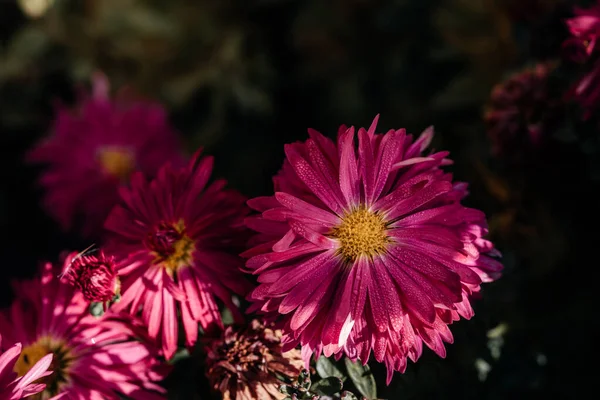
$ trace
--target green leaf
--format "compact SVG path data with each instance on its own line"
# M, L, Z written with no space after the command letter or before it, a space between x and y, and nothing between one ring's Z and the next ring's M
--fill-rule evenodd
M341 391L343 387L342 381L339 377L329 376L331 377L324 378L318 381L311 386L311 391L321 395L331 396Z
M343 380L346 378L339 368L329 359L327 357L321 356L316 363L316 368L317 372L321 378L334 377L339 378Z
M182 348L177 351L169 362L170 364L174 364L180 361L180 360L187 359L190 355L189 351L185 348Z
M359 362L353 362L345 357L344 361L350 378L361 394L369 399L374 399L377 397L376 384L372 373L368 365L363 365Z
M222 317L223 324L226 325L230 325L234 323L234 319L232 314L230 310L226 308L224 308L221 313Z

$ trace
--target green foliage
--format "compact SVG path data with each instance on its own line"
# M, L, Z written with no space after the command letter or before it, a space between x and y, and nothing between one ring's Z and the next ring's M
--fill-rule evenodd
M326 398L352 400L358 398L348 391L342 391L343 387L342 379L333 376L325 377L313 383L311 381L310 372L304 368L300 373L296 382L281 385L280 391L288 396L285 400L320 400L322 395Z
M353 362L346 358L344 360L348 374L354 384L360 392L363 395L369 399L376 399L377 395L377 390L374 377L368 365L362 365L360 361Z

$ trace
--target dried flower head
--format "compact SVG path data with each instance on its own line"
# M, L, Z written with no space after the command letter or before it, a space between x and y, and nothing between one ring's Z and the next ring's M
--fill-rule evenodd
M225 400L235 399L240 400L263 399L282 399L286 396L279 391L282 381L278 379L278 375L291 378L298 375L302 367L302 361L300 351L295 349L283 353L281 343L281 332L265 326L257 320L253 320L247 327L239 328L228 326L220 337L208 341L207 349L208 353L207 362L207 376L214 390L221 392Z
M598 43L600 36L600 1L596 1L596 3L589 8L577 8L574 10L575 16L566 21L571 37L566 39L563 46L568 49L572 60L582 63L583 73L567 94L567 97L579 103L584 111L583 118L586 119L592 115L592 110L600 106L600 60L598 57Z
M555 63L540 63L511 75L508 79L496 85L493 90L484 114L484 120L487 126L487 131L493 146L492 151L496 154L510 153L521 147L526 148L539 144L542 134L552 127L558 117L557 109L558 101L550 94L549 77L555 67Z

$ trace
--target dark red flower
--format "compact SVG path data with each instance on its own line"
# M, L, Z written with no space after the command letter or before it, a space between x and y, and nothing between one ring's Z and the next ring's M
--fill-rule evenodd
M504 81L494 87L484 113L484 119L489 137L492 142L492 151L496 154L514 153L518 148L527 148L538 145L544 132L552 128L558 116L558 108L559 102L550 94L549 77L555 67L555 63L540 63L517 72Z
M111 301L120 291L120 283L115 266L115 260L113 256L107 257L101 250L97 255L91 254L71 254L65 263L65 269L62 274L62 278L67 282L83 293L85 299L89 301L107 303Z

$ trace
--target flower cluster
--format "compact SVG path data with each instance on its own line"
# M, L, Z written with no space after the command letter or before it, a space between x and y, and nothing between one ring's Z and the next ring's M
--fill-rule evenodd
M22 379L15 384L22 390L41 392L41 399L48 399L61 395L67 398L116 398L120 395L126 395L134 399L161 399L165 390L157 384L168 374L168 367L160 361L160 351L144 332L144 328L139 321L128 316L110 312L98 319L88 314L89 302L73 287L59 280L60 269L48 262L41 267L39 276L30 281L15 283L16 298L10 309L0 313L0 333L3 338L2 346L6 353L18 358L11 369ZM38 377L44 377L43 382L37 386L22 387ZM72 263L73 253L64 262ZM42 374L48 368L52 374Z
M10 309L0 313L0 332L3 338L0 389L7 399L37 393L38 398L164 398L165 390L159 383L169 371L168 363L181 348L193 349L198 341L204 345L206 376L212 388L226 399L284 399L283 382L291 383L318 355L345 357L353 365L367 364L371 356L388 367L388 384L395 371L405 371L408 359L417 361L425 345L444 358L445 344L454 340L448 326L461 318L472 318L471 300L480 294L481 284L500 277L499 251L485 237L487 230L484 213L461 205L468 188L443 169L451 163L447 152L426 151L434 135L431 127L416 138L401 129L378 133L376 117L369 129L341 126L336 142L310 129L308 141L286 145L284 166L274 178L275 195L248 199L212 177L213 158L198 151L185 163L161 109L147 104L124 104L109 99L107 81L98 78L93 99L86 99L75 115L60 109L52 138L29 153L33 160L50 163L40 180L47 190L45 205L66 229L83 216L82 235L100 238L100 248L68 253L60 266L44 262L36 279L15 283L16 298ZM100 317L90 312L99 302L105 307ZM227 309L234 325L224 323L223 308ZM503 109L496 103L496 114L512 114ZM341 379L331 377L337 389L341 389ZM326 390L323 382L314 390Z

